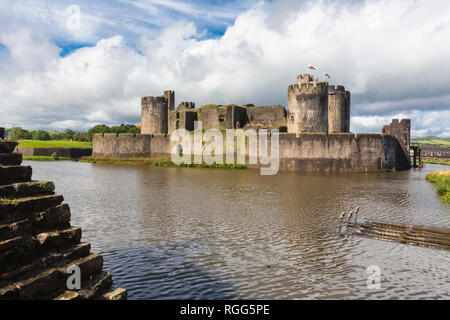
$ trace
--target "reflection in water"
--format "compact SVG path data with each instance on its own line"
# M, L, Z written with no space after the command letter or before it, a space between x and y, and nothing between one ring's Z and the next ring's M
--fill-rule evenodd
M239 170L147 167L91 164L64 161L60 162L32 162L35 178L55 181L57 192L63 194L72 209L72 224L82 226L84 241L92 242L93 251L101 253L105 259L105 267L113 273L115 285L127 288L131 299L249 299L380 298L438 298L449 299L449 270L450 255L448 251L416 247L375 240L338 235L337 231L339 214L360 205L360 219L369 218L407 223L450 227L450 206L439 200L433 185L423 179L427 171L439 168L433 164L422 170L382 174L351 174L329 175L281 172L274 176L260 176L258 170ZM378 265L382 273L381 290L368 290L366 268L370 265Z

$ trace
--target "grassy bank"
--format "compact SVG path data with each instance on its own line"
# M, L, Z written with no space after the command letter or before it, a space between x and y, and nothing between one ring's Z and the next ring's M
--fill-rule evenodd
M69 141L57 140L50 140L46 141L40 140L17 140L18 144L19 142L18 148L24 147L39 148L53 148L57 147L62 148L92 148L92 142Z
M96 158L90 157L83 157L78 161L83 162L106 164L115 164L138 165L146 165L158 167L178 167L201 168L211 168L234 169L246 169L248 165L234 164L205 164L207 163L199 164L188 164L180 163L182 164L177 164L166 158L156 159L141 158L123 159Z
M442 161L428 160L424 160L422 161L423 163L434 164L445 165L450 166L450 161Z
M450 170L446 170L444 171L433 171L426 175L426 179L431 182L435 184L437 192L441 197L441 198L450 203Z
M25 160L42 161L49 161L66 160L72 160L71 158L67 157L42 156L23 156L22 159Z

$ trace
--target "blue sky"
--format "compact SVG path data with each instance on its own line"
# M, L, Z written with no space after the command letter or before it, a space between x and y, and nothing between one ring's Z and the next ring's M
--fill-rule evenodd
M97 123L118 124L123 122L140 123L140 96L159 95L166 89L176 90L176 103L186 100L202 105L207 103L266 104L286 104L286 89L309 64L317 65L319 70L316 75L321 76L325 71L331 74L330 84L342 84L352 92L351 131L356 132L380 132L382 125L389 123L391 118L412 118L413 135L431 135L450 136L450 66L449 62L450 2L443 0L290 1L286 0L260 1L113 0L103 1L73 0L66 1L26 0L12 1L0 0L0 107L2 111L0 126L36 128L84 130Z

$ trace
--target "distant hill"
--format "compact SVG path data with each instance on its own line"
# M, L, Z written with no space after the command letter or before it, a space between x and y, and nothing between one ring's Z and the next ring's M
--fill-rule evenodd
M412 139L411 138L411 142L415 143L430 144L435 144L446 145L450 146L450 137L438 137L430 136L426 136L424 137L420 137Z

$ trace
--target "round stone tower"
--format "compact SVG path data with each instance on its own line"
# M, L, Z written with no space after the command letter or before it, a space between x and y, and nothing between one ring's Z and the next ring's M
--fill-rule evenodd
M168 109L167 100L165 96L148 96L146 97L142 97L141 104L141 134L168 134Z
M288 132L291 133L316 132L328 132L328 82L317 82L305 82L298 84L290 85L288 88Z
M350 93L342 86L333 86L328 86L328 102L329 106L328 113L328 129L329 133L336 133L349 132L349 99ZM348 121L346 120L348 115Z

